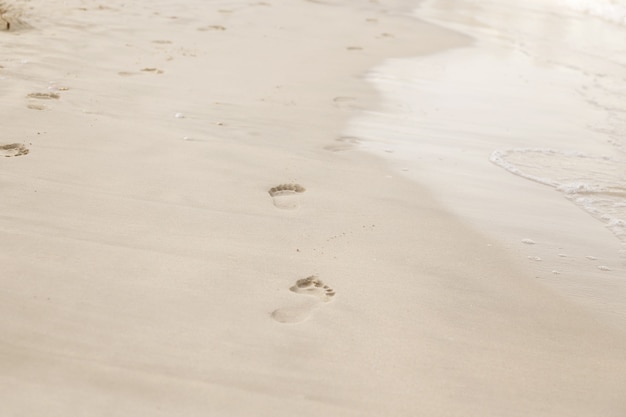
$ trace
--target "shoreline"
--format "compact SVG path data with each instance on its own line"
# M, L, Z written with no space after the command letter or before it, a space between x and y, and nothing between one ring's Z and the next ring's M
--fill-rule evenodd
M51 19L66 15L65 26L41 28L41 34L21 32L18 56L2 57L0 76L11 77L10 92L0 103L13 122L5 135L28 145L30 154L4 159L0 174L4 195L0 225L5 243L0 259L8 280L0 297L3 361L1 382L14 388L4 407L14 413L66 415L154 415L307 416L452 415L515 416L617 415L626 408L622 396L626 367L621 358L626 339L577 306L533 281L507 252L445 211L426 188L390 173L386 161L358 151L340 131L349 117L374 104L375 93L359 74L383 56L432 50L430 42L450 46L463 39L437 28L362 7L283 2L210 8L199 1L193 11L159 0L150 4L154 10L113 2L104 9L49 10ZM298 287L298 281L314 275L337 294L329 301L314 287ZM282 184L301 184L300 192L270 195L267 191ZM48 81L60 98L43 101L26 95L46 92ZM51 39L42 52L41 39Z
M368 79L383 95L383 104L351 121L345 131L348 136L363 138L362 148L369 153L386 159L394 173L427 185L445 208L475 229L486 233L511 253L535 279L591 310L623 331L626 327L626 306L622 301L626 293L621 277L624 272L623 242L619 241L619 220L613 236L606 227L612 220L602 220L603 211L593 216L594 205L586 209L575 202L595 199L593 177L585 182L583 163L602 181L612 178L617 181L620 155L607 132L612 132L605 119L611 117L601 105L608 96L596 96L593 102L584 99L597 93L591 80L594 72L584 73L585 64L602 74L600 62L579 61L581 69L566 65L576 56L571 52L544 57L541 52L544 45L530 34L519 35L518 42L525 50L505 37L510 32L519 31L532 18L503 8L496 17L484 11L479 22L466 21L463 4L454 11L423 6L418 12L426 19L477 38L471 45L432 56L388 60L369 72ZM577 35L595 28L596 22L551 16L547 25L558 33L567 33L567 23L575 25ZM563 188L590 190L579 194L559 191L558 177ZM520 169L505 160L517 156ZM559 163L580 168L576 173L568 166L558 171ZM490 157L499 152L500 164L494 164ZM466 62L461 69L449 63ZM497 25L510 20L506 30ZM605 63L604 71L610 72L611 66ZM519 21L507 15L506 10L516 16ZM618 158L604 159L602 155L611 155ZM493 34L503 32L502 39Z

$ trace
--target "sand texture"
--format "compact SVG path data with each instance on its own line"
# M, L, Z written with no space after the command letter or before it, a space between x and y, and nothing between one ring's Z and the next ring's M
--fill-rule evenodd
M446 212L425 187L391 174L385 162L357 151L358 138L342 136L347 119L375 106L376 95L361 76L384 58L432 53L472 42L466 37L401 15L411 5L395 2L269 0L261 2L160 0L129 2L15 0L10 4L20 22L0 34L0 416L356 416L622 416L626 414L626 337L571 300L540 284L506 250Z

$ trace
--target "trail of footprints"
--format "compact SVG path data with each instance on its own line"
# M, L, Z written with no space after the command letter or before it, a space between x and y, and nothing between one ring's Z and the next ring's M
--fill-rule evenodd
M297 306L280 308L271 313L271 318L280 323L296 323L301 322L309 318L313 310L317 307L332 300L335 296L335 290L326 284L315 275L310 276L297 280L294 285L289 288L291 292L314 297L312 301ZM302 185L298 184L287 183L270 188L268 192L277 208L297 208L297 202L292 199L299 194L307 191Z

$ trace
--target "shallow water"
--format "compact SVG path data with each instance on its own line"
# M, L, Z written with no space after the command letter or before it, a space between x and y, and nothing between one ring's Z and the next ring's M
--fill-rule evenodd
M559 5L600 18L612 23L621 24L626 25L626 1L622 0L564 0Z
M470 36L474 44L428 56L387 60L366 75L383 97L383 105L352 120L344 134L358 139L363 149L388 159L396 172L426 185L450 211L517 253L536 277L604 311L619 315L622 325L626 325L626 286L623 279L626 268L626 25L615 23L614 16L581 6L582 2L546 1L425 0L414 13L418 18Z
M506 0L483 2L468 0L452 3L445 0L430 0L422 3L416 14L420 18L466 34L475 39L473 46L426 57L390 60L370 72L367 78L382 92L385 102L383 108L354 121L348 131L369 141L365 147L402 163L402 172L436 183L461 183L478 190L481 185L493 189L487 182L494 174L489 161L513 174L551 187L599 220L626 245L626 26L612 23L620 12L616 7L622 5L605 0L599 2L613 5L615 9L604 8L604 20L596 17L600 12L577 2L526 2L522 5ZM476 178L474 183L468 182L467 176Z
M562 193L570 200L606 225L621 241L626 242L626 179L624 175L625 160L550 149L525 149L521 148L494 152L491 157L491 161L497 165L516 175L550 186Z
M524 147L508 147L514 143L493 144L500 147L509 146L493 151L490 161L514 174L552 187L602 222L626 245L626 25L626 3L622 0L567 0L550 2L526 2L522 7L507 1L480 3L484 8L477 13L479 3L463 2L466 7L455 7L455 14L467 18L472 15L480 24L451 23L457 28L476 37L480 41L495 42L527 56L532 66L548 68L550 74L543 74L542 79L557 77L560 85L533 86L529 83L529 90L535 90L539 99L534 105L546 104L544 94L559 96L569 101L560 106L553 104L550 109L542 109L552 119L564 125L584 121L570 137L552 134L546 129L541 138L541 148L530 148L528 139L515 142ZM432 1L416 13L421 16L430 16L439 23L446 23L449 8L441 6L442 2ZM530 76L535 69L522 67L509 58L499 60L515 67L519 78ZM512 82L494 79L499 90ZM533 121L540 119L536 113L530 115ZM548 123L539 120L540 126L547 127ZM573 92L579 97L571 97Z

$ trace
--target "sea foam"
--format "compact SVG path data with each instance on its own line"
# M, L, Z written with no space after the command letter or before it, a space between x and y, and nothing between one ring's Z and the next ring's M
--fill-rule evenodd
M626 25L626 1L622 0L566 0L561 3L570 9L589 14L589 15L601 18L607 21L618 24Z
M514 149L493 151L490 161L515 175L552 187L561 192L570 200L604 223L619 239L626 243L626 186L623 175L624 161L602 156L587 155L580 152L562 151L551 149L525 148Z

